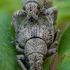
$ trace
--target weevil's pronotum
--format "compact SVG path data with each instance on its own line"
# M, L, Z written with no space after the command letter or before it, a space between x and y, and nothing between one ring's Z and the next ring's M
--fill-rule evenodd
M55 27L57 15L58 12L57 7L51 7L52 3L52 0L23 0L23 7L24 11L16 11L13 15L13 19L12 23L14 26L16 34L16 40L12 42L16 43L15 44L17 51L18 51L23 55L17 55L17 60L22 69L23 70L27 70L27 69L23 63L22 61L26 61L26 59L27 59L30 66L30 70L42 70L42 66L44 61L44 57L52 56L51 57L50 64L48 68L50 69L48 70L52 70L53 63L55 58L56 52L56 48L55 48L58 44L58 42L57 41L59 36L60 30L56 30Z

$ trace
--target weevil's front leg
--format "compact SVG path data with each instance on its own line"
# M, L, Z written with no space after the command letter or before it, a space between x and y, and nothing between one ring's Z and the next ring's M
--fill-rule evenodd
M13 13L13 20L11 24L13 24L15 29L15 32L18 33L18 29L21 23L19 21L19 16L22 20L26 15L26 12L21 11L23 10L19 10Z
M58 11L57 7L52 7L48 9L44 11L43 10L43 14L47 15L50 22L51 20L52 22L52 24L55 25L56 23L56 22Z
M57 50L55 49L57 48L51 48L53 49L49 49L47 53L47 57L50 56L51 56L50 67L49 65L49 70L53 70L52 69L55 59Z
M21 60L23 60L24 62L25 58L24 55L17 55L16 58L18 62L22 69L23 70L27 70L25 66L24 65Z

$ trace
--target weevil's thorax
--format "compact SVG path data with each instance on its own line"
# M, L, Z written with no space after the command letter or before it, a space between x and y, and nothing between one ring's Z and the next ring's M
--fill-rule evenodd
M29 39L34 38L39 38L45 41L47 45L48 44L52 43L54 36L54 26L48 22L47 18L45 17L39 17L38 22L33 22L33 23L27 20L23 21L20 26L19 28L18 39L17 40L21 46L25 46L25 44Z

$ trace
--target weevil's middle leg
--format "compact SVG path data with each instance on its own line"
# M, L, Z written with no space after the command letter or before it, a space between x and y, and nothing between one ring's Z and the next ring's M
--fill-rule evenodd
M17 40L12 39L12 43L16 46L16 50L21 53L23 54L24 52L24 50L18 46L20 45L15 41Z
M17 43L16 48L16 50L21 53L24 53L24 50L22 48L21 49Z
M25 66L24 65L21 60L23 60L24 62L25 58L24 55L17 55L16 58L18 62L22 69L23 70L27 70Z
M60 32L59 28L58 30L56 30L54 37L54 41L57 41L59 37L60 33Z
M58 42L56 41L54 41L49 48L50 49L55 48L58 44Z
M60 33L60 30L57 30L55 33L54 37L54 41L53 42L50 46L49 49L54 48L58 45L58 41L57 41L59 37Z
M47 53L47 56L51 56L50 67L49 65L49 70L52 70L53 64L55 60L56 55L56 51L57 51L55 47L58 45L57 39L58 40L60 34L60 30L57 30L55 33L55 37L53 43L51 44L49 49Z

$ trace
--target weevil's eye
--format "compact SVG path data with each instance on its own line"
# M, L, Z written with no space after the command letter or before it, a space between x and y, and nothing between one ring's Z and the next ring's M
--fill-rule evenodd
M40 8L40 6L37 6L38 11Z
M26 10L25 6L24 5L23 10Z

